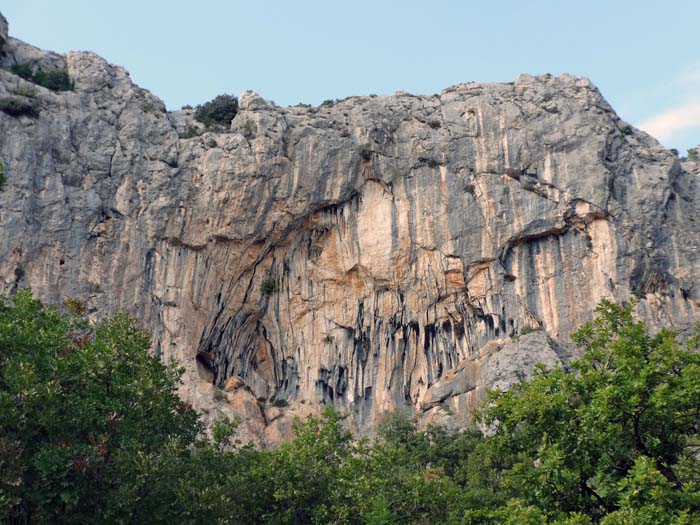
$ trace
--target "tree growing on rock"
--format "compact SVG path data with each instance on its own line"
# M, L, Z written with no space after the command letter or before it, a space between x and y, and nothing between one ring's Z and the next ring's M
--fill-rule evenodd
M195 115L195 119L202 123L208 128L212 128L220 126L228 126L236 115L238 111L238 99L234 96L226 94L222 94L217 96L212 100L196 107Z

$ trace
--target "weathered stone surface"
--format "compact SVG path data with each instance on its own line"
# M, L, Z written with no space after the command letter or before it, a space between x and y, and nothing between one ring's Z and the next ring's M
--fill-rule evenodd
M420 406L420 420L423 424L436 423L448 428L462 428L465 422L470 420L471 410L484 396L489 389L507 390L517 382L527 378L539 363L550 369L561 366L568 360L569 355L554 344L544 331L535 331L512 339L494 340L486 344L475 354L465 359L435 382L426 392Z
M81 298L95 318L124 307L153 333L154 351L165 360L175 359L187 369L182 394L208 418L224 415L246 417L243 434L266 445L288 437L294 416L312 413L328 402L349 413L356 431L369 433L384 412L401 407L432 418L442 395L461 423L485 385L510 381L520 366L526 373L537 358L555 363L553 340L564 345L601 298L640 297L639 314L652 322L683 326L699 319L700 225L697 162L681 162L652 138L621 121L589 80L568 76L524 76L505 84L462 83L433 96L354 97L323 108L280 108L249 91L240 96L240 111L226 133L207 132L194 122L192 111L167 112L161 100L132 83L127 72L91 53L50 54L9 37L0 66L0 97L16 94L27 83L8 71L14 63L65 64L75 82L75 91L57 93L35 86L39 117L12 117L0 112L0 156L8 181L0 197L0 289L6 293L30 285L42 299L58 303L67 295ZM231 393L221 390L234 375L245 384ZM274 280L277 291L263 294L262 281ZM526 328L545 330L509 342ZM185 138L193 127L202 135Z
M4 44L8 38L8 23L5 17L0 13L0 51L1 53Z
M245 386L245 384L242 379L236 376L231 376L225 380L223 388L225 392L233 392Z

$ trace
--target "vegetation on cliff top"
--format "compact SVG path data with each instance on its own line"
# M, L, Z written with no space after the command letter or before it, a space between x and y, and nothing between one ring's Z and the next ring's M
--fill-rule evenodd
M238 111L238 99L234 96L226 94L216 96L213 100L197 106L195 112L195 119L202 123L208 128L214 128L223 126L228 127Z
M343 424L343 416L328 408L319 416L296 422L296 439L272 451L259 451L235 441L235 424L223 420L214 429L212 440L202 437L196 414L176 396L180 372L150 356L148 338L124 313L91 327L76 308L64 314L33 299L28 291L0 303L0 520L9 523L113 523L430 524L688 524L697 523L700 512L700 465L697 436L700 429L700 357L697 336L680 343L670 329L651 335L646 326L633 320L630 308L602 302L595 321L578 330L575 340L586 351L570 372L541 369L507 393L491 393L477 417L492 430L485 436L475 429L452 433L435 426L419 432L410 418L388 414L376 440L354 440Z
M12 67L12 72L17 75L29 81L51 90L56 91L70 91L74 89L74 85L70 78L68 71L64 68L45 71L40 68L34 68L28 64L17 64Z

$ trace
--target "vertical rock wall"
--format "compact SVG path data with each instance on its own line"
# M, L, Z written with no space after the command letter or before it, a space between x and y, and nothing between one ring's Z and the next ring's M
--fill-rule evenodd
M69 296L83 300L94 318L125 308L152 332L155 353L186 366L183 394L210 419L221 413L243 415L245 435L269 445L288 437L292 419L330 403L348 412L357 432L369 432L386 410L413 410L425 420L464 426L471 408L489 385L505 386L530 371L537 360L553 365L569 358L571 331L587 320L599 299L639 297L639 314L652 322L685 326L699 318L698 163L682 163L650 137L623 123L586 78L522 76L510 84L461 84L433 96L354 97L322 108L279 108L251 92L244 93L230 131L186 138L188 128L198 126L190 111L168 113L160 100L131 82L127 72L90 53L50 54L7 36L0 61L0 98L30 99L39 109L39 117L0 114L0 156L8 181L0 197L0 287L4 293L30 285L41 298L58 303ZM46 68L66 66L75 82L75 91L54 93L11 74L12 64L29 62Z

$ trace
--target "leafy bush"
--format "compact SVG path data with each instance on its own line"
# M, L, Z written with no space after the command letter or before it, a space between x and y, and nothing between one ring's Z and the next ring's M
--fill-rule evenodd
M74 86L66 69L59 69L46 72L39 70L34 74L33 82L54 91L68 91L73 90Z
M37 117L39 113L38 106L35 101L29 101L24 98L11 96L9 97L0 98L0 111L14 117L24 116Z
M143 463L151 456L158 455L176 439L181 447L193 442L200 428L195 414L180 401L177 390L180 372L174 368L165 366L149 353L150 339L123 313L92 327L78 314L65 315L33 299L30 292L22 290L10 300L0 299L0 520L4 523L71 523L118 522L114 519L96 519L115 505L133 506L139 496L125 491L136 474L134 461Z
M539 327L533 327L528 325L524 325L520 330L518 335L522 336L535 332L540 331L543 329Z
M261 292L265 295L270 295L278 291L278 286L276 280L272 277L268 277L262 280L261 287Z
M0 191L2 191L7 180L5 174L5 169L4 165L1 160L0 163Z
M11 71L15 74L26 80L32 81L33 77L33 71L31 67L27 64L18 64L11 67Z
M141 108L144 112L149 113L154 113L158 111L160 109L158 105L154 102L150 100L146 100L141 104Z
M195 112L195 119L204 124L209 128L223 126L228 126L236 115L238 111L238 101L236 97L228 94L223 94L216 97L212 100L201 105L198 105Z
M47 71L38 68L34 71L31 66L27 64L18 64L12 67L12 72L25 79L48 89L55 91L69 91L74 89L74 85L70 78L66 68Z
M86 306L84 302L76 298L70 297L65 298L63 304L67 311L77 315L83 315L86 311Z
M256 127L255 123L249 119L246 119L242 127L242 133L247 140L251 140L255 137Z
M700 358L697 335L679 345L677 333L666 328L652 335L644 324L633 319L631 306L624 307L605 301L597 308L597 318L577 331L573 340L584 349L583 358L570 364L572 371L537 369L532 378L516 385L508 392L492 394L482 413L481 421L495 430L488 442L498 457L493 479L500 479L497 487L555 521L579 515L598 523L686 523L679 518L684 512L697 516L700 511L700 495L697 475L700 461L692 442L700 432ZM652 514L657 517L647 521L640 518Z

